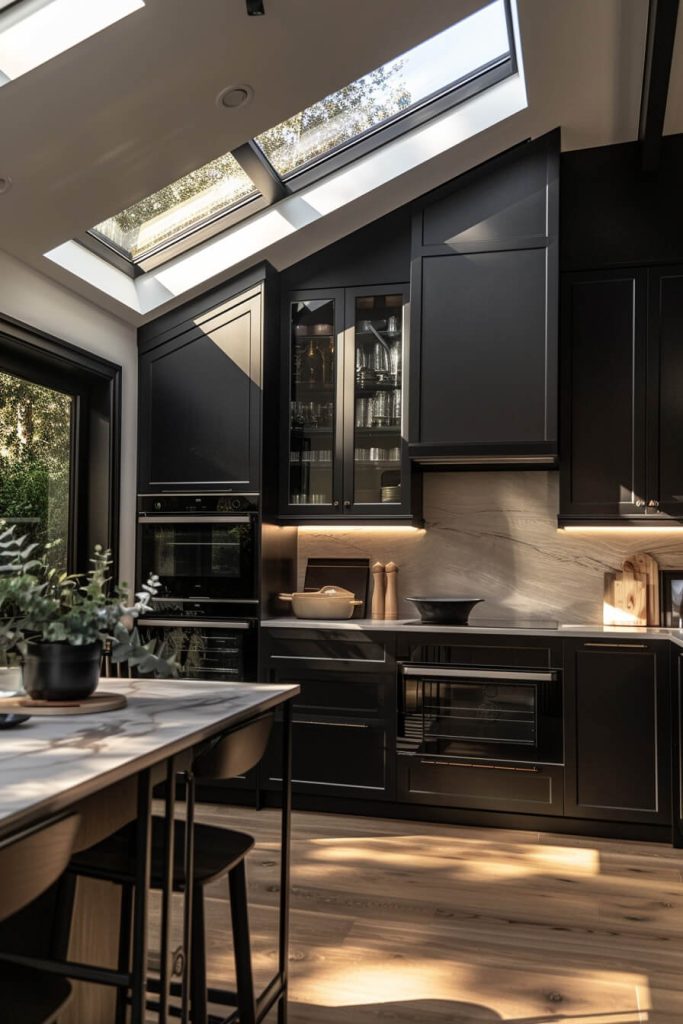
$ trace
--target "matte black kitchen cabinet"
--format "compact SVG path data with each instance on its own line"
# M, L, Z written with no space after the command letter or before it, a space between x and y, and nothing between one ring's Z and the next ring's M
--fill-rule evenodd
M296 682L301 686L301 695L294 700L292 723L292 787L295 794L320 794L339 797L382 801L392 798L394 785L393 747L395 692L395 666L391 649L393 643L360 635L348 637L333 631L266 630L263 667L270 682L281 684ZM273 736L262 764L262 785L265 790L278 788L280 777L281 726L276 719ZM292 652L299 651L298 659Z
M669 651L667 642L624 639L618 640L575 641L566 643L564 674L566 766L565 771L565 816L577 818L664 825L671 823L671 707L669 677Z
M683 453L676 441L683 426L683 354L679 341L683 333L683 268L637 268L569 274L564 276L562 292L561 411L562 433L560 523L622 522L626 520L661 522L683 518Z
M253 273L142 329L139 339L139 489L141 493L187 490L193 491L260 492L263 330L265 274Z
M319 521L411 522L415 510L404 425L406 392L403 371L407 343L404 326L409 286L402 284L341 289L310 289L289 293L283 306L282 380L283 384L280 466L280 521L291 523Z
M554 465L557 451L557 354L559 131L524 144L466 174L427 197L413 219L411 286L411 379L410 457L421 465Z

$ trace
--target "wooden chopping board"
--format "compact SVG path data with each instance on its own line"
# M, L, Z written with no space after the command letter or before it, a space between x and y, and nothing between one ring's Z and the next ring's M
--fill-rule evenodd
M620 572L605 574L605 586L603 606L603 623L607 625L659 625L659 596L658 565L653 557L645 553L638 553L624 561L623 567Z

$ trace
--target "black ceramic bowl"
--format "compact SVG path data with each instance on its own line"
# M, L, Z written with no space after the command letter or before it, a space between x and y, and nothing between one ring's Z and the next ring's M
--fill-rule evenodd
M435 624L452 625L466 625L473 606L485 599L468 597L458 598L436 597L407 597L406 600L411 601L416 607L420 615L422 622Z

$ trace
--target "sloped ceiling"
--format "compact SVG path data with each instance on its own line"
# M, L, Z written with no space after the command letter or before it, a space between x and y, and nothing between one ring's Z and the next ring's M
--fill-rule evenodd
M266 17L247 18L243 0L147 0L144 9L0 90L0 175L13 178L13 188L0 198L0 247L133 323L140 320L45 259L42 254L124 207L213 158L484 5L481 0L264 0ZM631 140L637 136L648 0L518 0L519 16L529 108L430 163L417 174L404 175L346 211L344 218L330 218L288 240L266 255L283 267L515 143L561 125L565 150ZM666 131L683 130L683 61L680 24ZM239 111L218 108L214 99L224 87L246 82L254 88L254 100Z

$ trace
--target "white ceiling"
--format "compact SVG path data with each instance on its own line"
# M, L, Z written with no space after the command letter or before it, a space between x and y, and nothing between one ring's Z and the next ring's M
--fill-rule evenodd
M246 17L244 0L146 0L146 8L21 78L0 88L0 176L11 176L14 187L0 198L0 247L135 324L142 319L45 259L42 254L142 197L222 153L447 26L483 4L481 0L265 0L266 17ZM514 143L561 125L565 150L631 140L637 136L648 0L517 0L529 107L431 162L418 172L402 175L346 210L343 217L328 217L263 253L279 267L287 265ZM683 130L683 28L679 26L666 132ZM244 108L232 112L216 106L215 97L227 86L246 82L255 89L254 100Z

